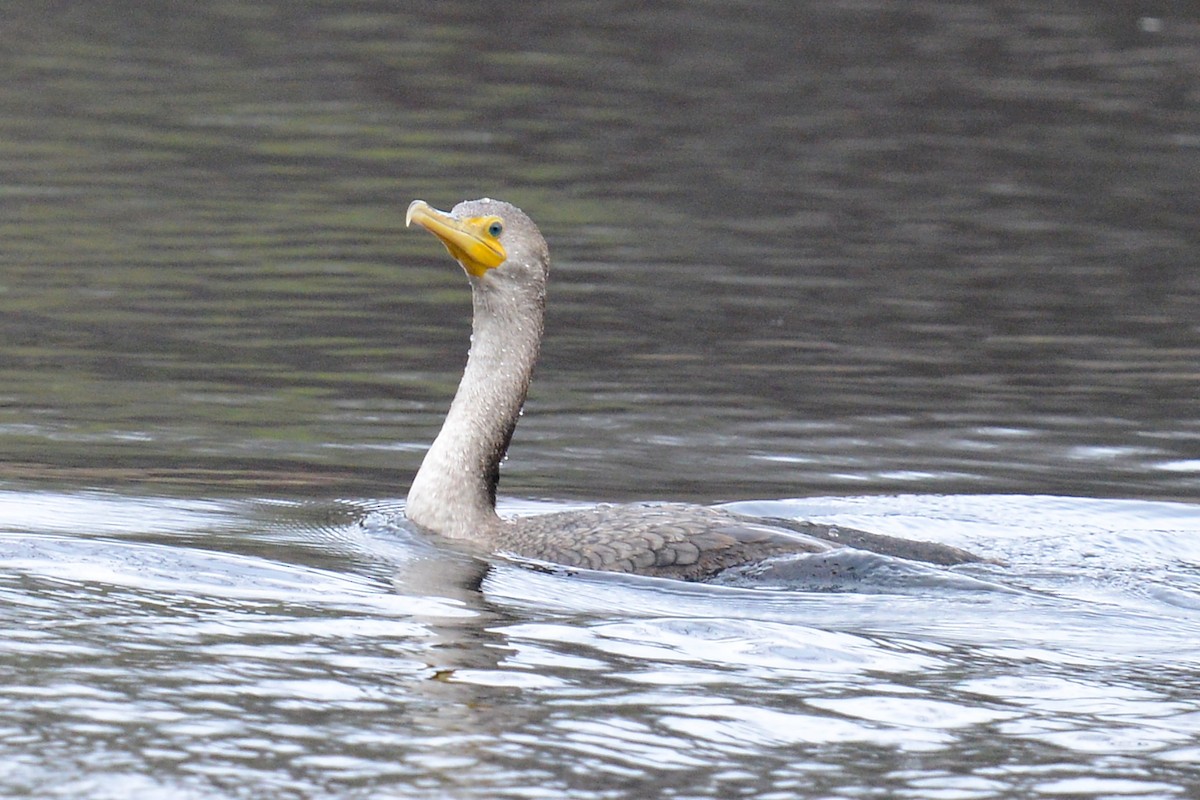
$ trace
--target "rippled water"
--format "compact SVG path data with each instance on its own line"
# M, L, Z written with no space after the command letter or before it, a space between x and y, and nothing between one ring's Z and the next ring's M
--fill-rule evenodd
M3 782L9 793L63 797L263 796L341 797L740 796L1185 796L1195 790L1200 711L1195 677L1200 655L1200 507L1183 504L1005 496L828 498L739 504L742 511L808 517L972 546L1006 564L959 570L978 582L958 590L919 585L827 594L743 590L621 577L546 574L499 562L488 568L381 525L390 509L354 503L221 502L42 493L4 496L3 564Z
M1187 5L873 3L513 4L352 2L158 3L103 1L47 9L25 3L6 11L0 109L0 696L0 795L73 798L252 797L1185 797L1198 792L1200 540L1200 273L1196 268L1200 166L1200 17ZM540 222L556 257L544 357L502 484L512 514L620 499L724 501L747 513L813 519L967 547L998 563L923 573L876 571L838 591L786 591L536 571L501 559L484 563L389 523L454 390L466 345L469 306L462 276L429 237L402 230L402 209L416 196L441 206L486 193L515 201Z

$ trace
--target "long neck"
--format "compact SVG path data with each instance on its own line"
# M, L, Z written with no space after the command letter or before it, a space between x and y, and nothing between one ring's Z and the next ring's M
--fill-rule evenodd
M543 331L543 304L541 296L519 297L503 294L481 281L473 281L473 322L472 343L465 371L440 433L428 451L408 493L406 513L411 521L445 535L460 538L481 538L499 521L494 506L500 467L526 396Z

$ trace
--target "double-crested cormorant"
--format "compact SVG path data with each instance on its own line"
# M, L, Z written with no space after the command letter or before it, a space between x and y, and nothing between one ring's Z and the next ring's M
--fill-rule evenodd
M489 199L462 202L446 214L417 199L407 208L406 224L417 224L437 236L467 273L473 296L473 325L470 351L465 371L441 431L427 453L407 495L406 514L412 523L448 537L468 540L498 552L570 566L690 580L706 580L728 568L750 565L776 556L824 552L844 544L939 563L956 563L975 558L954 548L784 520L760 520L709 507L681 504L647 505L604 505L591 509L503 520L494 510L499 471L527 393L542 336L549 253L544 238L530 218L511 204Z

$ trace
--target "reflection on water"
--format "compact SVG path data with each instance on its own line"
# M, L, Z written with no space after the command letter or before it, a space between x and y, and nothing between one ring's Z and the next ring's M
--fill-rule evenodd
M0 276L0 430L6 479L104 487L149 482L194 491L396 495L439 425L466 348L468 298L462 277L431 243L401 230L401 210L415 196L443 205L484 193L522 204L544 226L557 261L543 362L508 471L512 492L587 499L777 497L809 492L1005 491L1188 499L1199 488L1195 236L1197 21L1185 16L1142 30L1138 18L1024 12L998 17L962 6L926 2L906 11L776 6L767 20L732 18L724 4L689 14L570 2L510 9L484 44L474 4L446 2L430 8L214 3L173 15L113 1L54 17L17 11L6 32L13 79L0 88L5 258Z
M236 502L193 504L157 499L176 524L167 531L129 521L137 500L45 494L3 497L6 504L65 509L78 526L122 521L125 536L72 537L31 523L0 529L5 720L0 729L1 783L12 795L92 797L239 797L247 791L304 797L646 796L649 786L699 796L841 796L868 787L923 796L935 787L962 797L1027 796L1101 793L1088 787L1118 785L1139 796L1182 796L1194 790L1198 708L1194 676L1200 661L1200 583L1189 565L1200 561L1200 509L1186 504L1023 497L828 498L748 504L739 510L804 516L987 549L1008 564L957 568L1011 589L868 594L754 591L603 574L563 576L497 562L489 568L368 522L389 511L365 506ZM237 541L252 554L205 546Z
M1200 170L1200 17L1185 4L881 4L532 2L496 9L461 0L433 4L102 1L6 9L0 90L0 617L5 716L0 721L0 794L72 797L581 797L1186 795L1196 789L1196 506L1200 475L1197 177ZM451 397L467 344L465 281L430 240L401 230L401 210L416 196L441 206L486 193L517 202L542 224L556 258L544 356L505 476L509 511L532 510L523 498L747 500L739 508L948 541L1008 563L960 575L1011 591L908 587L906 592L766 592L536 573L505 562L485 565L423 538L359 524L393 511Z

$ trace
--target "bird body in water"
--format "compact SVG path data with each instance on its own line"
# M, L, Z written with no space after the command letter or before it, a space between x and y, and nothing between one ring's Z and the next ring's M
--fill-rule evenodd
M873 550L942 563L977 560L960 549L783 520L761 520L706 506L679 504L626 504L503 520L494 509L500 468L527 394L542 337L549 258L548 245L533 221L514 205L492 199L460 202L450 213L438 211L419 199L410 205L405 220L433 233L465 270L472 289L473 315L471 346L465 371L441 430L426 455L407 495L406 516L417 526L496 551L568 566L690 580L707 580L732 567L744 567L775 557L828 551L848 540Z

